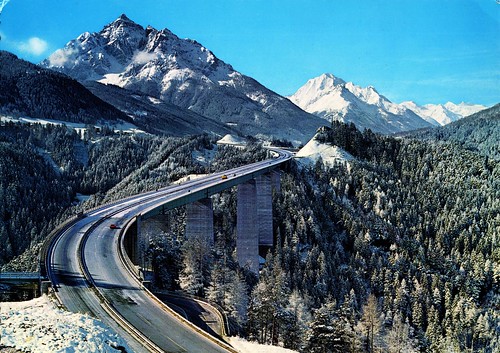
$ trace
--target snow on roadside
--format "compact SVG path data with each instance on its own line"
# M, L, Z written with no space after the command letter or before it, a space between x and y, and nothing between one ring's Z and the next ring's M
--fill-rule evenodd
M253 342L246 341L245 339L238 337L229 337L229 343L237 350L241 353L296 353L296 351L288 349L282 347L267 345L263 345Z
M75 352L90 353L104 352L108 353L127 352L132 352L124 340L111 329L98 320L86 315L72 313L56 308L46 295L32 300L24 302L0 302L0 346L13 347L19 350L44 353L61 352Z

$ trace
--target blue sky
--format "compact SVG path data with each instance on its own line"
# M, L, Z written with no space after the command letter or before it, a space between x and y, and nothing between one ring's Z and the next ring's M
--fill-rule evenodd
M462 101L490 105L500 102L500 5L494 0L273 0L139 0L49 0L45 1L25 0L9 0L0 16L1 49L10 51L27 60L38 62L85 31L96 32L123 13L142 26L151 25L157 29L167 28L182 38L195 39L243 74L251 76L274 91L284 95L292 94L309 79L327 72L362 86L372 85L382 94L394 101L415 100L418 104L451 102L458 103Z

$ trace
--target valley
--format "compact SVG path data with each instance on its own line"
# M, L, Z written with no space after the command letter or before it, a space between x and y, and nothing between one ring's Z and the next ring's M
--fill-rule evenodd
M159 216L136 232L148 234L135 264L152 290L199 297L221 308L231 335L227 342L253 342L253 348L300 352L496 352L500 347L499 321L500 293L500 149L500 105L489 107L479 104L417 104L413 102L394 103L371 86L362 87L327 73L311 79L291 96L283 96L238 71L195 40L181 39L169 30L143 26L122 15L98 32L84 32L36 66L4 50L0 55L0 271L40 272L40 249L53 230L72 217L89 216L79 228L62 236L56 248L53 284L59 290L69 311L91 314L102 320L99 342L118 333L131 351L143 350L101 307L102 298L79 302L73 298L89 296L89 287L102 291L109 302L122 307L130 324L145 332L164 320L164 313L139 294L141 284L127 282L129 275L112 273L117 234L125 221L113 214L113 224L101 216L144 193L160 194L165 190L181 190L187 195L198 193L191 185L229 183L247 174L256 179L253 163L259 162L263 169L278 163L269 146L286 149L289 160L280 167L280 186L273 185L268 194L272 243L258 247L258 264L243 265L239 256L240 193L236 184L209 194L214 241L208 245L187 236L189 212L187 205L158 211ZM181 344L188 351L224 351L233 349L195 340L192 326L184 333L173 318L163 329L172 333L153 332L151 339L169 351ZM105 226L94 234L83 252L97 284L81 273L75 255L88 220ZM16 345L12 330L3 324L14 314L1 311L0 345ZM23 299L24 293L13 293L8 286L0 284L2 301ZM130 301L116 297L112 285L123 285ZM146 318L134 309L147 305ZM80 283L74 294L70 287L76 277ZM60 337L51 346L60 348ZM254 216L256 224L264 219Z

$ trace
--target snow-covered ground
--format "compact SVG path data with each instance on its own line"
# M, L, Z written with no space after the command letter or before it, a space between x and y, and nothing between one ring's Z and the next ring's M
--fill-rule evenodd
M301 164L310 165L316 163L320 157L325 165L333 166L336 163L347 163L354 158L354 157L347 152L342 149L338 147L318 142L314 137L301 149L297 153L295 156L296 160Z
M123 351L132 352L124 340L111 329L98 320L86 315L72 313L59 309L51 302L46 295L39 298L24 302L0 302L0 346L12 347L24 351L43 353L66 352L76 352L89 353L96 352L117 353Z
M236 145L245 145L246 143L245 139L244 139L240 137L229 134L227 134L221 139L217 141L217 144Z
M280 347L267 345L262 345L252 342L246 341L245 339L238 337L230 337L229 342L235 349L242 353L295 353L296 351Z
M42 353L66 352L79 353L108 353L133 352L124 340L111 329L98 320L86 315L71 313L58 308L46 295L39 298L23 302L0 302L0 346L11 347L22 351ZM229 343L241 353L296 353L294 351L280 347L261 345L236 337L229 337Z

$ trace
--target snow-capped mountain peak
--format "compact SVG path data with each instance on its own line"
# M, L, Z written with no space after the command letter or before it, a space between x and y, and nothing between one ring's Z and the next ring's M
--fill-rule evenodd
M421 106L412 101L408 101L399 104L411 110L434 125L442 126L478 112L487 108L486 106L463 103L458 104L458 105L448 101L446 104L428 104Z
M324 74L310 80L293 95L288 98L304 110L319 116L329 121L332 119L355 123L360 129L368 128L374 131L385 133L391 133L427 127L430 125L410 110L393 103L383 96L379 94L373 86L361 87L351 82L347 82L330 74Z
M167 29L158 30L150 26L144 28L124 15L107 25L100 32L83 34L50 56L40 65L66 73L79 81L95 81L137 91L219 121L238 129L241 133L255 135L260 133L301 142L308 140L322 123L320 119L304 112L292 104L288 100L264 87L251 78L243 75L218 58L209 50L194 40L181 39Z

